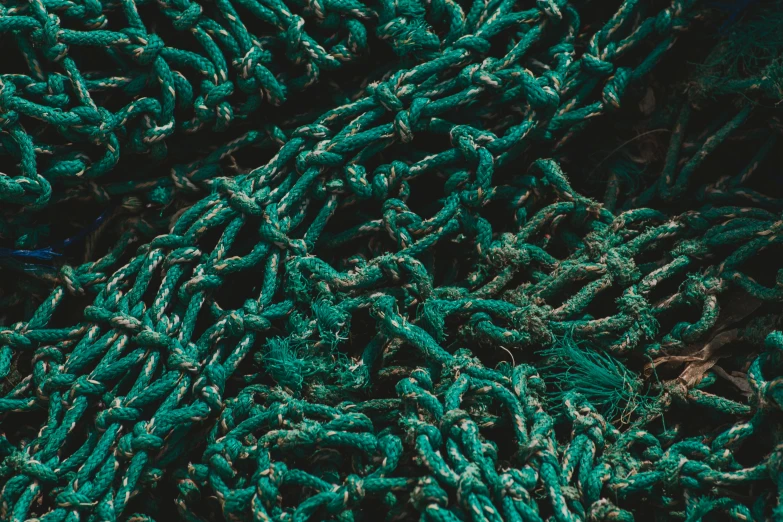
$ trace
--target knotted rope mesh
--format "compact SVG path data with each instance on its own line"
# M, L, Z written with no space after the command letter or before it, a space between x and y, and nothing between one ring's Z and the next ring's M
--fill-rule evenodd
M4 275L18 269L25 277L2 281L4 313L19 320L0 329L0 519L15 521L282 520L570 521L587 520L767 520L782 516L781 382L783 273L778 262L783 224L777 103L782 99L778 2L752 4L737 22L691 0L597 4L551 0L308 2L254 1L68 2L32 0L1 5L0 31L21 55L27 71L0 75L0 155L19 172L0 176L5 224ZM60 242L64 255L43 247L67 208L81 231ZM673 85L660 85L691 57L702 59ZM712 52L704 54L703 32L714 31ZM70 264L73 247L87 262ZM761 44L751 36L766 27Z

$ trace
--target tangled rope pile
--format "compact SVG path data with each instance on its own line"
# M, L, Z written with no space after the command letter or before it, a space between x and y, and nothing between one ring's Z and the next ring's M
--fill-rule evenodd
M376 38L390 42L390 47L402 55L414 52L425 56L438 46L438 38L417 28L424 9L383 3L372 10L358 2L309 2L288 6L282 2L226 1L205 5L187 0L167 2L30 2L24 0L0 5L0 31L6 46L17 48L23 60L15 67L9 64L0 80L0 156L7 156L19 165L14 172L0 174L0 198L5 208L1 233L17 239L17 249L31 248L52 233L37 211L63 201L78 199L94 201L106 207L114 195L150 191L149 201L170 203L172 189L194 190L194 184L216 173L180 168L151 179L137 172L121 183L95 183L120 168L120 156L147 155L153 162L166 158L172 135L192 135L204 128L222 132L256 119L253 132L240 135L225 148L229 150L280 138L279 118L260 131L257 119L294 97L298 116L304 111L297 94L318 83L320 97L344 93L329 86L342 83L336 74L368 54L368 21ZM321 113L329 105L309 103ZM166 42L155 31L170 32ZM335 80L320 83L322 73ZM385 68L395 68L396 61L390 59Z
M5 232L24 248L24 227L37 227L51 206L144 197L147 205L121 204L132 218L110 235L115 245L78 266L61 263L42 280L53 287L27 318L0 328L0 520L45 522L170 520L325 520L525 521L774 519L783 516L783 396L782 271L774 261L783 241L783 190L769 187L780 130L775 106L783 97L780 53L761 53L728 76L720 59L691 75L688 92L652 88L651 73L676 55L688 30L711 16L697 1L623 2L610 7L559 0L474 2L398 0L366 5L350 0L285 4L281 1L59 2L32 0L0 6L0 32L11 32L31 72L0 77L1 153L20 163L20 175L0 177L0 198L18 205ZM128 154L147 152L161 162L180 134L227 132L236 125L240 132L208 151L193 150L163 178L114 179ZM337 75L330 88L319 74L391 50L375 73ZM78 47L96 47L117 65L87 74ZM290 105L287 94L309 88L332 89L333 99ZM257 167L227 175L226 158L251 149ZM763 17L783 15L775 1L762 7ZM601 142L601 159L583 153ZM44 72L39 55L58 70ZM641 105L627 108L631 90ZM730 52L719 42L712 57Z
M138 11L148 3L125 1L103 5L99 2L51 4L41 1L4 4L0 31L12 33L29 67L30 75L6 75L0 87L4 133L3 151L20 159L21 177L4 177L0 198L37 207L47 205L52 197L50 181L98 178L114 169L125 146L132 152L149 152L159 159L166 154L165 140L177 131L191 133L208 126L221 132L236 119L247 119L266 103L281 105L290 90L302 90L316 82L321 70L336 70L366 51L367 37L363 22L374 13L357 2L311 3L300 17L281 2L221 2L203 7L194 1L177 1L152 4L175 32L182 33L183 46L197 46L199 53L168 45L148 28ZM317 31L322 24L332 31L327 41L319 42L304 30L306 18ZM242 9L254 15L243 23L236 10ZM58 133L49 140L36 139L45 130ZM274 63L277 68L290 65L276 76L267 66ZM247 29L248 21L261 26L258 35ZM40 60L56 68L45 75ZM98 65L102 68L90 73L81 69ZM112 112L107 106L119 107Z

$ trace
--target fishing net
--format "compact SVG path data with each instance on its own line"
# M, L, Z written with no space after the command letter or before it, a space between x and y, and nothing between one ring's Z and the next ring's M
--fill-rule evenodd
M492 521L769 520L783 516L783 380L783 271L780 260L783 227L779 105L783 97L783 6L778 2L737 2L727 7L696 2L434 1L96 1L28 0L0 5L0 35L15 52L0 76L0 195L4 220L0 258L0 519L55 521L369 520Z

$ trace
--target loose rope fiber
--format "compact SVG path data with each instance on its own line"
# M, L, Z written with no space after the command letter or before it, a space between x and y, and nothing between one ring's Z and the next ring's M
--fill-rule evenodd
M34 311L0 330L0 519L14 521L283 521L358 520L489 521L774 520L783 517L783 335L781 331L783 212L779 151L780 47L747 45L741 58L724 45L760 21L782 16L779 2L759 2L727 27L711 8L695 1L593 3L552 0L336 2L90 2L32 0L0 6L0 32L10 33L32 72L1 76L2 154L19 164L20 175L2 177L2 197L12 205L7 257L48 291ZM121 200L114 217L84 218L86 229L62 242L65 249L87 240L85 264L37 263L21 232L38 228L51 210L76 209L87 200L104 208ZM690 34L711 24L724 28L707 60L674 89L655 83L685 62ZM78 48L96 47L117 65L87 70ZM174 169L163 179L135 167L138 153ZM175 139L192 132L215 144L205 150ZM225 167L239 155L251 169ZM306 93L322 89L329 95L309 102ZM14 292L16 282L0 277L0 288ZM100 231L114 247L91 242Z

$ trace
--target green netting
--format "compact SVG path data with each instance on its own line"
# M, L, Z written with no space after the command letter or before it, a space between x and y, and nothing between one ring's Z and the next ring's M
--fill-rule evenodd
M783 379L783 267L783 184L779 146L783 7L777 2L744 2L730 18L715 6L689 0L612 2L403 0L374 2L249 0L179 1L29 0L0 5L0 33L14 54L0 70L0 194L4 219L0 233L0 379L0 520L22 521L403 520L448 521L772 520L783 517Z

